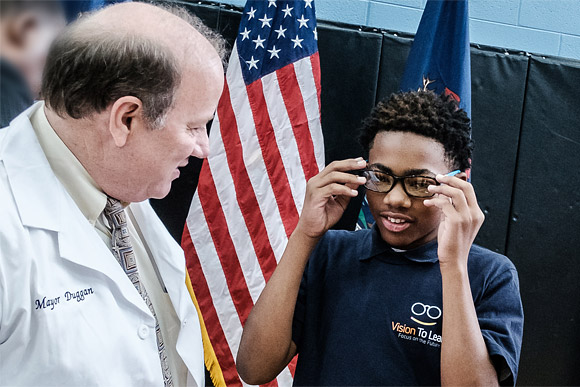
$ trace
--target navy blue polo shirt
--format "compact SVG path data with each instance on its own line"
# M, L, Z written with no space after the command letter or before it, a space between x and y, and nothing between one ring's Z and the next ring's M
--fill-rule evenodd
M304 273L297 301L293 324L293 338L299 353L294 385L440 385L440 359L442 335L442 282L437 253L437 241L406 252L396 252L381 238L376 226L371 230L327 232L318 244L309 261ZM519 360L523 328L523 312L516 269L507 257L475 245L470 250L468 266L471 289L480 326L486 345L502 384L515 384Z

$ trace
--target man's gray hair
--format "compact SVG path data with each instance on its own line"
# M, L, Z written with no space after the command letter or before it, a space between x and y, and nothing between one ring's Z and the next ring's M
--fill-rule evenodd
M187 22L192 26L203 36L207 39L214 48L222 60L222 64L225 70L227 67L227 62L229 51L227 42L219 33L205 25L200 18L192 14L182 7L174 5L160 4L155 4L155 5L180 18Z
M82 20L73 25L64 33L54 41L48 55L42 84L41 95L48 106L61 116L67 115L75 119L86 118L93 114L102 112L111 104L123 96L134 96L142 101L145 118L152 129L161 127L167 114L172 106L175 93L181 81L181 75L177 60L168 48L149 38L135 34L122 34L106 31L93 31L89 33L78 27ZM210 42L222 58L222 63L227 53L225 40L220 35L209 28L197 17L179 7L163 5L161 8L181 18L190 24Z

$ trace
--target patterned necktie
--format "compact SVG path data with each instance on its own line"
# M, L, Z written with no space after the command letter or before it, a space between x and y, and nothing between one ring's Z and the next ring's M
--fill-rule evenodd
M165 346L155 311L145 288L141 285L138 272L133 248L130 241L126 218L126 214L119 200L108 197L104 212L107 219L112 230L112 252L135 287L145 302L155 318L156 325L155 327L159 354L165 387L173 386L173 383L165 350Z

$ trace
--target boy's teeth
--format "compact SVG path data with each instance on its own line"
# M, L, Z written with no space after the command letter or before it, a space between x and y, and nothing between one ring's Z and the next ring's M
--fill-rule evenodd
M393 223L403 223L406 221L402 219L390 218L392 217L387 217L388 220Z

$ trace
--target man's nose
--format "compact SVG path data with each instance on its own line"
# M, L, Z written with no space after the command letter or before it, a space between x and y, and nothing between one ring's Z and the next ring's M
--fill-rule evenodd
M383 199L384 203L391 207L396 208L409 208L411 205L411 200L404 190L402 181L397 181L391 191L386 194Z
M206 131L202 131L196 138L195 144L191 153L191 157L192 156L202 159L208 157L209 153L209 141L208 136Z

